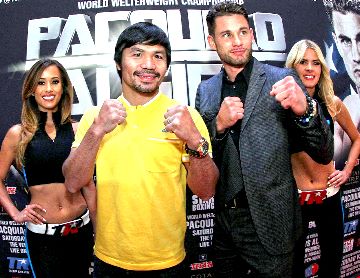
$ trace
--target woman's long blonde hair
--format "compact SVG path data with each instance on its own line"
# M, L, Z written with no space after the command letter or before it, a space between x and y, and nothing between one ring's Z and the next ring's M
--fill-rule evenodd
M24 162L24 156L28 143L30 142L39 126L40 111L36 102L34 94L40 78L44 70L51 65L55 65L60 71L63 90L61 98L58 104L58 110L61 114L61 124L63 124L71 121L71 110L73 99L73 87L65 69L58 61L50 59L42 59L35 63L26 74L22 89L22 101L21 124L21 137L17 148L16 161L17 166L20 167Z
M299 41L293 45L287 57L285 65L288 68L293 68L303 60L306 50L310 48L314 50L317 55L321 65L321 71L320 78L318 83L319 89L319 93L320 98L324 101L329 112L333 119L339 112L336 106L335 97L332 80L331 80L329 68L327 67L325 59L323 54L319 46L314 42L310 40L305 39Z

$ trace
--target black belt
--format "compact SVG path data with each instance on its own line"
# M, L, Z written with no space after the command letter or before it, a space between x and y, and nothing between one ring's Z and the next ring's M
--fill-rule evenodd
M225 208L231 209L240 208L246 208L249 206L245 191L243 188L239 193L236 194L234 198L233 198L228 202L225 204Z

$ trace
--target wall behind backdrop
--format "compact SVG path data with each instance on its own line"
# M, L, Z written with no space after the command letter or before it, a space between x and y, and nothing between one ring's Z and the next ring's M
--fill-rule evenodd
M105 99L118 97L120 93L120 85L113 59L113 51L116 40L121 31L129 25L141 21L150 21L159 26L168 34L172 47L172 62L161 91L185 104L194 105L196 89L200 81L217 73L221 66L218 56L207 44L207 30L205 18L210 5L216 2L209 0L101 0L91 1L69 0L54 1L42 0L0 0L0 108L2 112L0 119L0 143L10 127L19 122L21 107L21 87L25 72L39 58L52 57L61 62L67 70L74 86L76 94L72 114L78 120L87 108L93 105L101 105ZM244 0L237 0L238 3L244 3L250 15L251 24L254 29L255 39L253 46L254 55L258 60L278 66L283 66L288 51L296 41L305 38L318 42L326 56L333 73L346 74L345 70L331 35L331 26L321 1L311 0ZM187 217L188 231L186 243L189 265L189 278L212 277L212 260L208 251L211 245L214 214L214 204L213 199L205 203L188 191ZM342 277L357 277L360 273L360 241L358 223L360 211L360 195L359 166L356 166L348 183L342 188L345 218L344 258L342 268ZM0 277L31 277L23 239L24 226L14 223L0 207ZM316 262L320 255L315 224L310 221L305 262L309 267L304 277L316 277L317 269ZM25 205L26 200L21 184L14 173L10 173L6 188L20 208ZM341 92L336 92L342 99L346 96ZM341 165L345 161L339 161L336 165Z

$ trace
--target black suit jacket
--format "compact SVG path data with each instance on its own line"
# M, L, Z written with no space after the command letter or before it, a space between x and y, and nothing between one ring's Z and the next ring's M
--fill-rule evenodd
M294 120L295 115L289 110L283 109L279 103L269 93L274 83L288 75L292 75L306 92L300 80L294 71L263 64L254 59L254 64L246 97L244 117L241 126L239 145L240 155L238 155L233 141L228 133L218 139L216 132L216 119L221 103L222 71L211 78L200 83L197 92L195 106L204 119L209 130L213 146L213 153L214 159L220 170L220 177L215 198L217 210L223 208L225 202L236 193L236 187L237 183L243 183L246 193L252 218L254 222L256 231L262 243L271 254L283 254L292 250L295 242L301 232L301 217L296 184L292 173L291 160L291 147L295 144L310 155L315 161L326 164L332 160L333 154L333 138L329 128L320 112L306 127L296 124Z

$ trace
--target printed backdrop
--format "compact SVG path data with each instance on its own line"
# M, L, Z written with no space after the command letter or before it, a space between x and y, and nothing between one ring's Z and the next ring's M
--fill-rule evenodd
M0 107L2 114L0 121L0 141L2 141L9 127L19 122L21 106L21 87L25 71L39 58L52 57L60 61L67 69L75 89L76 94L72 115L78 120L85 110L93 105L100 105L105 99L118 97L121 92L119 81L113 59L113 51L116 40L121 31L129 25L141 21L151 21L159 26L168 34L172 47L172 62L164 83L160 86L163 92L185 104L194 105L196 89L200 81L217 73L221 66L217 54L208 47L207 40L206 15L209 8L217 0L102 0L90 1L68 0L55 1L41 0L0 0L0 85ZM312 39L321 46L334 73L344 73L344 68L331 35L331 26L324 9L322 1L310 0L245 0L245 5L250 13L251 24L255 32L254 55L258 60L278 66L283 66L288 51L295 42L304 38ZM211 245L215 211L213 199L205 203L188 191L187 214L188 233L186 239L186 245L188 252L189 277L194 278L213 277L211 256L209 249ZM358 223L360 207L359 166L357 166L348 184L342 187L345 217L345 226L344 257L342 269L342 277L357 277L360 272L360 244ZM13 222L2 209L0 213L0 277L31 277L23 237L24 227ZM305 263L309 266L304 277L317 277L317 261L320 255L317 238L316 226L310 221ZM26 197L21 183L14 173L10 173L6 188L20 208L25 205Z

